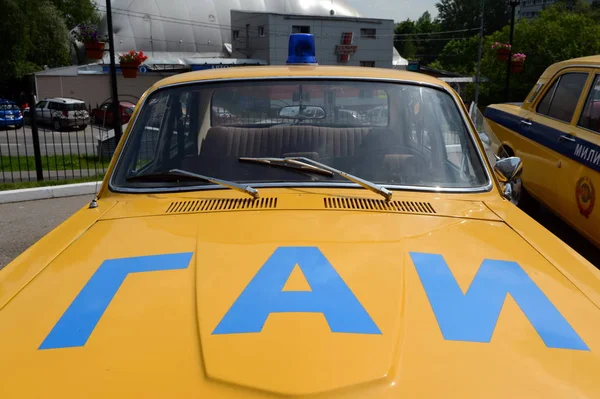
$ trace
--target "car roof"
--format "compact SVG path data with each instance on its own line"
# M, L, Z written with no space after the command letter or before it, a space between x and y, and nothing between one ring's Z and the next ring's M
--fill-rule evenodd
M388 79L435 85L451 90L450 86L438 79L424 74L388 68L354 67L293 65L285 65L281 66L260 66L223 68L183 73L162 79L153 85L152 90L167 86L207 80L228 79L278 78L293 77L329 77L377 79Z
M46 98L42 100L45 101L52 101L66 103L84 103L82 100L69 98L60 97L57 97L53 98Z
M547 68L540 78L543 79L550 79L559 71L567 67L581 66L600 67L600 55L594 55L592 56L575 58L558 62L551 65Z

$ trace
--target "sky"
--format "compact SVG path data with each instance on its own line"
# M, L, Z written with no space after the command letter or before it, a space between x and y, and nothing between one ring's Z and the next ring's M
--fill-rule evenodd
M439 0L346 0L346 3L354 7L365 17L394 19L397 23L408 18L413 20L418 19L425 11L429 11L434 18L437 14L437 10L435 4Z

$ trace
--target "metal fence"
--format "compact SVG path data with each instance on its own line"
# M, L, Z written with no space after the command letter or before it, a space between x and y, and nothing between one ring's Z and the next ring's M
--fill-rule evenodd
M0 139L0 183L14 183L47 180L100 180L104 176L115 147L114 136L110 123L102 113L95 112L89 107L59 110L51 109L36 110L35 122L27 110L0 111Z

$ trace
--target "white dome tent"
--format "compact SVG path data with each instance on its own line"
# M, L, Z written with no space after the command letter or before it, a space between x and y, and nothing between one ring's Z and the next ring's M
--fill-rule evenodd
M144 51L149 57L147 64L179 64L184 65L204 59L219 58L229 59L232 51L230 10L236 10L307 15L360 17L359 12L341 0L116 0L112 0L114 40L116 52L121 53L131 50ZM103 17L99 28L102 33L107 33L105 0L97 0L98 7ZM394 68L408 63L393 48L393 60ZM243 60L244 63L261 63L260 60ZM109 63L108 53L102 62ZM83 50L81 43L78 49Z

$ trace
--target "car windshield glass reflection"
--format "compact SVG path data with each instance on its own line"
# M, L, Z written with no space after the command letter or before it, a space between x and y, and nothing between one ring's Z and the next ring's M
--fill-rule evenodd
M454 99L444 91L419 85L343 80L267 80L259 81L180 85L162 89L150 95L133 126L112 180L113 187L144 189L163 188L191 189L212 183L191 180L133 179L137 175L155 175L175 169L254 186L262 184L350 184L344 177L295 172L289 168L267 167L255 163L239 162L239 158L284 158L303 157L383 186L409 186L435 188L482 188L489 183L483 164Z

